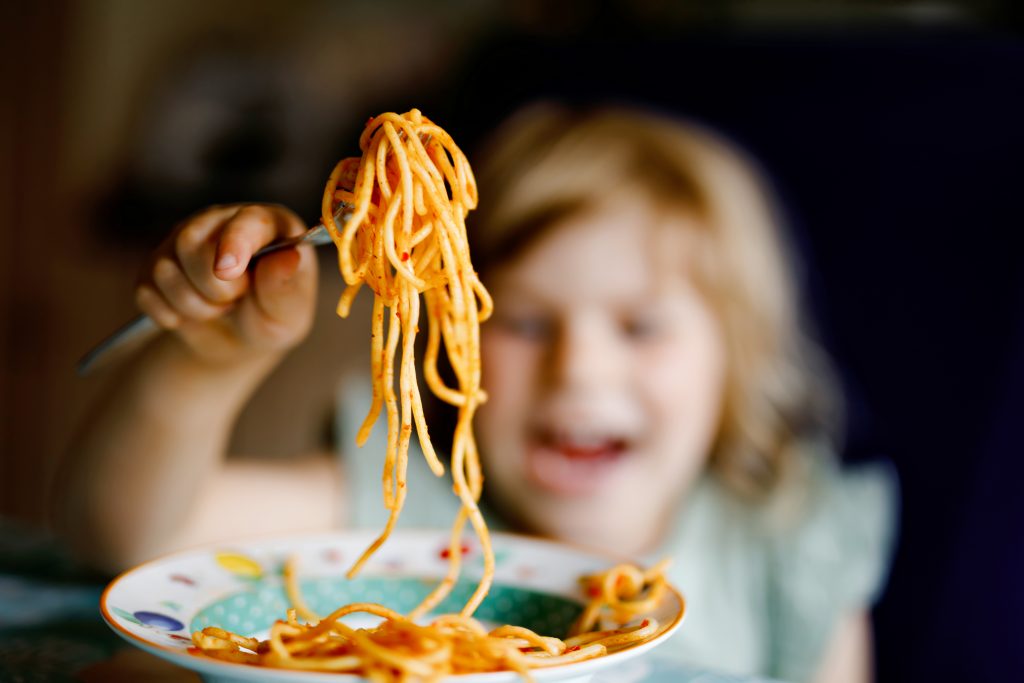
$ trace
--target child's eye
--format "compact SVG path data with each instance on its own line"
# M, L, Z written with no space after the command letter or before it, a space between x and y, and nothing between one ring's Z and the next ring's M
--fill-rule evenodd
M506 331L527 340L536 341L544 341L550 338L553 326L549 318L539 315L522 314L524 315L504 315L497 318L496 322Z
M643 341L655 338L662 332L662 324L652 316L645 315L624 318L619 325L623 336L630 340L639 341Z

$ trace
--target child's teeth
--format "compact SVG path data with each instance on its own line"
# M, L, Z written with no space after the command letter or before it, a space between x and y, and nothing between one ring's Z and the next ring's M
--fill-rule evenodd
M581 448L595 448L600 447L608 443L609 439L598 436L574 435L567 435L563 434L556 438L556 441L566 446Z

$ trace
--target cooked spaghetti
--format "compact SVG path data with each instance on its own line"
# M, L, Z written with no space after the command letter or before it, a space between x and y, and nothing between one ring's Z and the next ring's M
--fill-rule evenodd
M585 594L592 598L574 625L570 634L587 642L599 637L600 630L595 634L595 627L602 629L614 628L656 610L667 589L666 571L671 559L665 558L645 571L631 564L621 564L599 574L582 577L580 581Z
M404 504L409 445L414 427L424 455L435 476L444 476L444 467L430 442L418 385L414 354L423 297L429 326L422 373L433 394L459 409L450 462L455 492L462 504L450 534L448 574L407 617L377 604L360 603L343 606L322 618L309 609L299 591L291 562L285 569L285 584L292 606L285 621L275 622L266 641L209 627L192 635L197 652L226 661L287 668L356 673L374 680L433 680L445 674L513 670L527 676L530 669L581 661L652 638L660 632L655 619L636 620L655 606L666 588L662 563L648 572L623 564L598 577L585 577L583 589L596 591L567 640L543 636L516 625L488 630L471 616L491 588L495 562L487 528L478 506L483 479L470 421L482 401L479 324L491 314L492 304L470 261L464 218L477 202L476 184L468 161L447 133L415 109L405 114L386 113L369 120L360 138L361 157L341 160L331 174L323 194L322 217L338 248L340 270L347 285L336 310L344 318L364 283L374 292L371 340L372 404L356 438L362 446L383 409L387 417L387 446L383 471L383 498L390 515L383 531L347 572L351 579L391 534ZM461 538L468 520L482 545L484 575L459 614L438 616L428 625L416 624L451 592L460 573ZM375 628L354 629L339 620L355 612L383 618ZM448 386L441 378L437 365L442 342L458 386ZM351 210L351 217L339 228L333 216L341 203ZM400 345L397 395L395 389L395 360Z
M273 623L267 640L238 635L212 626L192 635L197 652L223 661L281 668L358 674L375 681L435 680L443 675L511 670L530 680L530 670L578 662L607 654L647 641L660 633L661 626L652 616L636 621L636 616L655 607L666 587L664 573L667 563L663 561L645 572L632 565L619 565L604 573L582 578L581 584L594 595L566 640L541 635L520 626L501 626L489 631L478 620L462 615L441 615L425 626L376 603L354 603L340 607L323 619L309 610L299 591L292 562L285 567L285 589L294 607L288 610L286 620ZM342 623L341 619L356 612L381 617L382 621L375 627L356 629ZM605 628L599 631L589 630L599 622Z

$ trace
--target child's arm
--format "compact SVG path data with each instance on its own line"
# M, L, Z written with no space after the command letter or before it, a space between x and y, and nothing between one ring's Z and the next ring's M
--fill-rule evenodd
M204 513L229 490L235 468L224 467L225 448L237 415L253 391L286 352L305 337L312 323L316 285L316 259L309 246L268 255L247 272L250 254L279 236L297 234L306 228L293 213L275 206L215 207L186 220L158 249L137 288L137 302L165 331L128 364L89 417L68 450L59 475L53 504L56 527L92 564L114 570L209 532L217 521ZM279 506L262 491L255 490L249 503L263 510ZM298 480L308 475L307 469L297 468L280 473L282 493L290 491L289 472ZM282 499L280 509L288 510L288 501Z

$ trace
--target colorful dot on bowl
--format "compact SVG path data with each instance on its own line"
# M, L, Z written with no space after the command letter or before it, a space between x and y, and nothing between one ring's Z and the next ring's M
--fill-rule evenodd
M132 613L120 608L116 607L112 607L112 612L123 619L132 623L141 625L141 623Z
M222 552L216 554L215 558L218 564L223 568L239 577L250 579L257 579L261 577L263 572L259 563L247 556L236 553L228 552Z
M185 626L179 621L169 616L160 613L145 611L137 611L132 614L139 622L147 626L169 631L175 631L182 630Z

